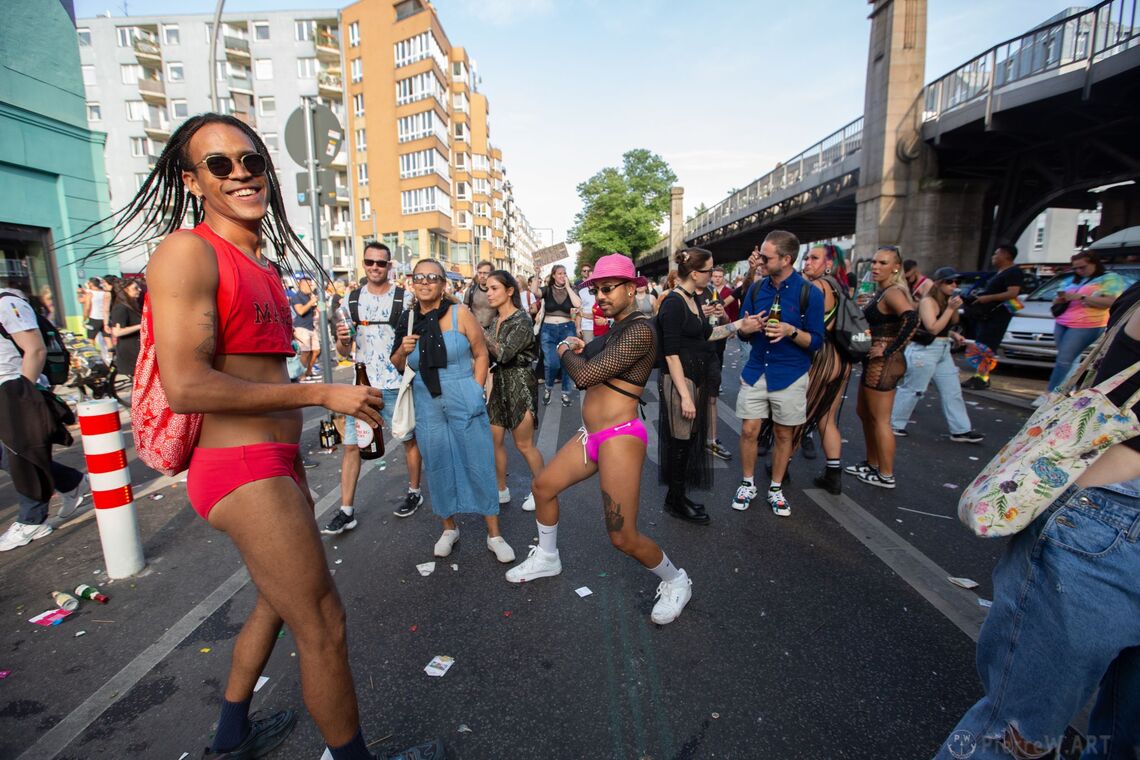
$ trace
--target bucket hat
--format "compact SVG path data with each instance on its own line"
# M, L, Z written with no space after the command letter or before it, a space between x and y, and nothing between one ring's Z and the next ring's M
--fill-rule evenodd
M941 281L960 278L960 273L953 267L945 266L937 269L933 274L932 279L936 281Z
M614 253L599 258L595 263L592 276L582 282L582 287L588 287L601 280L610 279L620 279L634 282L637 287L647 286L647 278L637 275L633 261L625 255Z

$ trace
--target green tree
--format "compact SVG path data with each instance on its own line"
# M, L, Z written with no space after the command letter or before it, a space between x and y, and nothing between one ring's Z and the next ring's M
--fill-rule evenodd
M658 155L646 149L635 149L624 153L621 167L606 167L576 187L583 204L568 235L568 240L582 244L578 265L592 263L601 256L615 251L627 254L636 259L638 253L653 246L660 238L659 227L669 211L671 187L677 178L667 163Z

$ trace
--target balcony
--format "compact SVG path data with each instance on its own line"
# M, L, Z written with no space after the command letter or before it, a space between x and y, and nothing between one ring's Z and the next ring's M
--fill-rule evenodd
M147 136L158 142L165 142L169 139L171 132L171 126L169 120L166 119L149 117L144 122L144 130Z
M321 73L318 77L318 91L322 96L326 97L343 98L343 81L341 76L328 73Z
M328 237L335 239L343 239L349 236L350 230L349 225L345 223L339 223L331 226L328 231Z
M153 79L140 79L138 83L139 92L144 101L158 105L166 105L166 96L164 84L161 80Z
M133 41L133 47L135 52L136 58L140 64L155 66L161 65L162 60L161 55L161 49L155 40L142 36L136 36Z
M340 42L339 37L328 30L324 28L319 28L317 32L315 43L317 58L322 61L339 63L340 59Z
M343 185L337 184L335 190L336 204L346 206L351 204L351 198L350 191L347 185Z
M340 169L347 169L347 143L342 143L342 149L333 159L330 165L331 168Z
M249 95L253 95L253 85L251 80L248 76L240 75L226 77L227 87L231 93L243 93Z
M248 40L229 35L223 35L223 42L226 56L228 60L235 62L247 64L251 62L251 56Z
M152 168L157 165L159 157L158 155L149 154L146 156L147 160L148 166Z

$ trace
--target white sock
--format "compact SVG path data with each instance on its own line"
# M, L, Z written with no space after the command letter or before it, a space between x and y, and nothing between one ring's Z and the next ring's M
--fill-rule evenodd
M557 553L557 537L558 527L557 523L553 525L547 526L536 520L539 536L539 548L544 552L551 554Z
M354 507L349 505L342 505L340 508L343 512L349 516L353 516L354 511Z
M663 552L663 557L661 563L650 570L663 581L668 582L674 581L680 576L681 572L669 559Z
M408 492L409 493L419 495L421 494L421 489L419 488L413 488L409 485Z
M749 476L747 477L743 477L742 479L744 483L750 486L754 486L755 485L753 476Z
M781 482L779 482L772 480L774 481L770 481L769 491L778 492L782 490L782 486Z

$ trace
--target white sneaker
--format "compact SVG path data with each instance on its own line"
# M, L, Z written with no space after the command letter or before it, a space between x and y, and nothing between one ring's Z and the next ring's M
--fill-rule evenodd
M756 498L758 494L755 484L751 485L743 481L738 488L731 506L734 510L740 511L744 511L748 509L752 500Z
M57 515L57 519L67 519L75 514L82 502L86 494L90 492L89 481L87 474L84 474L82 479L75 489L65 492L61 492L62 505Z
M1042 406L1047 402L1048 398L1048 394L1041 394L1033 400L1032 405L1034 408L1038 408Z
M434 549L434 556L439 557L445 557L449 556L455 543L459 540L459 531L457 530L444 530L441 536L436 543Z
M496 537L487 537L487 549L494 553L497 559L501 563L508 564L514 561L516 556L513 550L503 537L500 536Z
M53 528L45 523L36 525L14 522L10 527L0 538L0 551L8 551L26 545L32 541L45 537L52 532Z
M791 509L781 489L773 492L770 488L767 494L767 500L769 505L777 516L786 517L791 515Z
M525 499L521 507L523 511L534 512L536 508L533 492L530 492Z
M511 500L511 496L510 492L509 487L503 489L498 491L498 504L503 505L508 504Z
M651 618L652 622L662 625L672 622L679 616L687 603L691 598L691 589L692 581L682 568L679 575L675 580L668 582L662 581L659 585L657 591L657 601L652 611Z
M521 583L544 577L550 577L560 574L562 569L559 552L549 553L542 550L537 546L532 546L527 558L523 562L507 571L505 575L507 581L513 583Z

